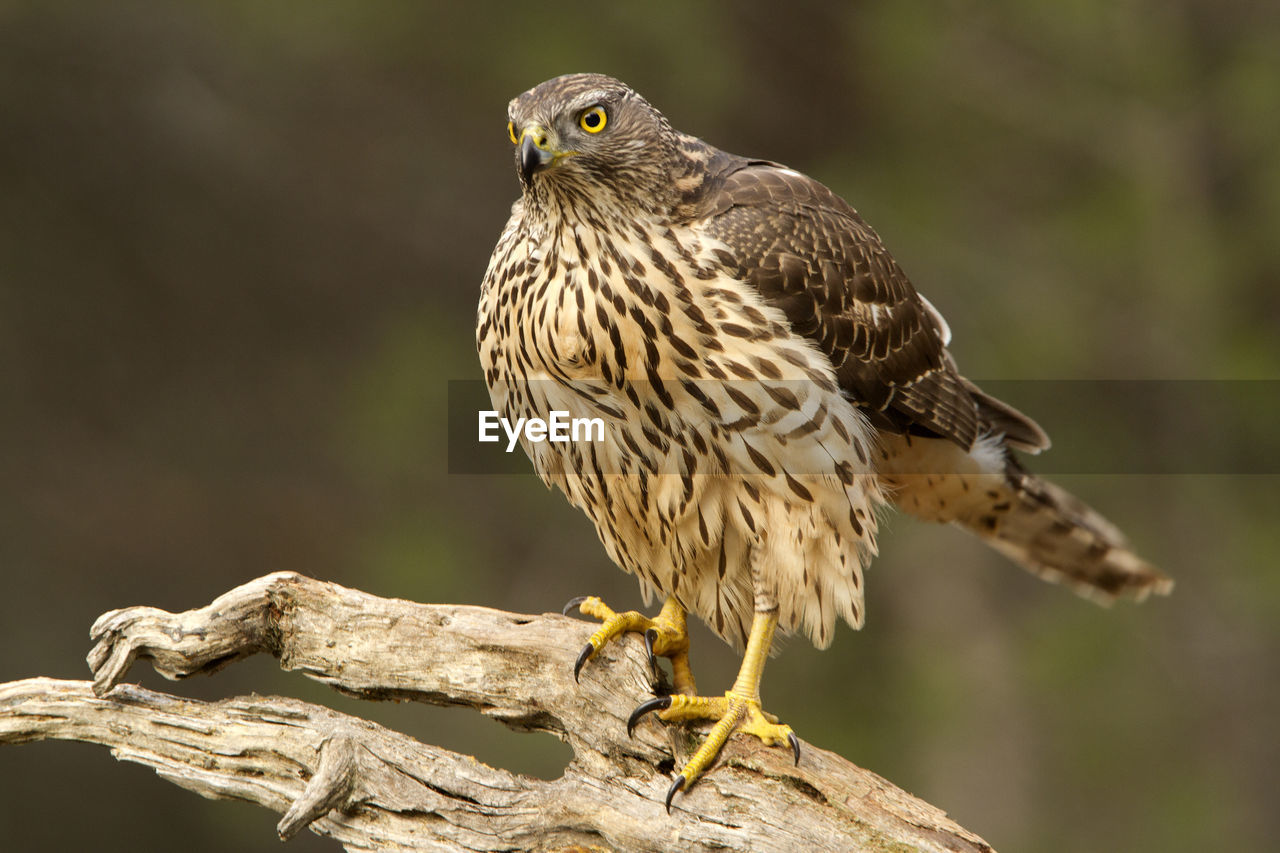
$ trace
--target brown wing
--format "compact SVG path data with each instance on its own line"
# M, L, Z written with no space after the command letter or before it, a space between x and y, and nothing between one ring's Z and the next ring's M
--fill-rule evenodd
M770 162L740 160L727 164L711 183L700 207L710 233L732 247L742 278L785 315L796 332L812 339L834 364L840 388L863 409L877 428L948 438L968 450L984 427L975 392L988 399L960 377L945 347L946 328L938 314L920 297L873 230L848 204L815 180Z

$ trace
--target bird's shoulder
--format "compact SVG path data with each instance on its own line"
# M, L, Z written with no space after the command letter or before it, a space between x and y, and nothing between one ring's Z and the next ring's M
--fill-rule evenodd
M703 155L704 176L686 208L695 227L725 246L736 268L732 273L785 315L794 332L811 340L830 360L842 391L863 410L876 428L949 439L968 450L986 427L985 396L959 374L947 349L950 333L940 313L918 293L877 234L849 203L819 181L778 163L735 156L711 149ZM1027 418L1025 425L1010 419L1005 429L1026 432L1026 444L1039 443L1043 433Z

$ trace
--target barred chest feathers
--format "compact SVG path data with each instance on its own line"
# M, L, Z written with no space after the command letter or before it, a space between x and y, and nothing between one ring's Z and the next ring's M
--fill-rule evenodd
M506 418L548 418L553 410L605 421L603 441L522 442L543 482L558 488L591 519L612 560L640 578L646 597L672 595L732 644L744 643L754 606L751 564L759 566L785 631L804 630L819 647L829 644L837 615L857 627L863 620L861 568L875 551L875 513L882 499L870 467L874 433L836 388L830 363L812 344L791 332L783 316L732 275L731 257L721 243L695 229L642 220L574 219L566 213L553 222L532 222L517 202L483 282L478 321L478 349L494 405Z

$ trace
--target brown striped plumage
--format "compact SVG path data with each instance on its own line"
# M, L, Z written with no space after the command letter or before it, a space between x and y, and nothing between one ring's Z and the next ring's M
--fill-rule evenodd
M545 168L528 169L526 145L516 147L523 192L492 256L480 300L478 346L495 405L511 417L546 416L553 408L606 419L606 441L594 444L525 444L539 475L587 513L614 561L640 578L646 591L674 597L732 643L743 642L754 604L776 604L783 630L805 630L818 646L829 643L836 615L859 627L863 618L861 568L875 551L876 509L887 500L924 519L956 522L1029 569L1098 598L1168 590L1168 580L1132 553L1112 526L1066 493L1024 472L1008 451L1045 449L1049 440L1035 423L962 378L946 348L949 333L940 315L914 289L874 232L845 201L812 179L777 164L730 155L673 130L664 117L622 83L599 75L569 75L543 84L511 101L512 128L542 127L563 154ZM585 109L600 105L609 125L596 135L576 124Z

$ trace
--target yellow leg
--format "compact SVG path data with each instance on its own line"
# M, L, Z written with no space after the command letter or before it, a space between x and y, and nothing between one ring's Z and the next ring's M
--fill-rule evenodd
M693 695L678 695L659 697L637 707L628 721L628 730L648 711L658 711L658 717L666 721L709 720L716 721L706 738L676 777L667 793L666 806L669 812L674 795L692 785L717 757L730 734L735 730L757 737L767 745L791 745L797 764L799 760L799 740L789 726L779 724L776 718L761 709L759 687L763 668L769 652L777 621L776 611L755 612L742 665L732 688L721 697L704 697Z
M670 658L672 665L674 686L677 693L692 695L696 694L696 686L689 662L688 652L689 644L686 612L674 598L667 598L658 616L650 618L636 611L617 613L610 608L597 596L574 598L563 608L566 615L575 608L585 615L599 619L604 623L588 640L575 664L574 674L576 681L584 664L610 640L626 632L642 633L650 656L656 655Z

